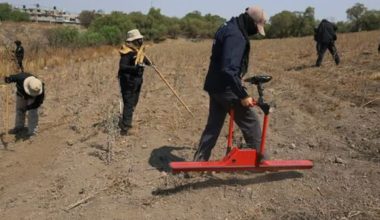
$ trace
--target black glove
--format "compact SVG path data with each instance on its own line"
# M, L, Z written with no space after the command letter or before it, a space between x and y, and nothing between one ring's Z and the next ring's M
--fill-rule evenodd
M4 77L4 82L7 83L11 83L11 81L10 77Z
M145 63L147 66L153 66L154 65L153 62L154 61L146 60Z
M145 66L144 64L138 64L136 65L137 69L141 70L139 69L143 69L142 70L146 67Z
M22 112L24 112L28 111L27 107L22 108L18 109Z
M145 65L143 64L137 64L136 66L137 72L139 75L143 73L144 71Z
M138 64L137 63L136 68L137 72L136 70L138 76L142 76L144 71L145 65L143 64Z

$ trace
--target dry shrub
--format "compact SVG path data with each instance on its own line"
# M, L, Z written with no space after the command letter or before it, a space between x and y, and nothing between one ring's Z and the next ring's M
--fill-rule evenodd
M71 59L80 62L97 58L110 54L110 51L116 50L112 47L108 46L101 46L103 47L89 48L78 49L60 48L61 49L46 48L42 49L40 48L34 52L32 51L28 52L24 60L24 68L26 72L30 72L38 74L41 69L49 68L53 68L64 65ZM0 76L4 76L6 75L13 74L19 71L14 61L11 60L11 56L4 51L4 49L0 51L0 56L4 59L1 59L0 64Z
M375 73L370 76L370 79L373 80L379 81L380 79L380 72L376 73Z

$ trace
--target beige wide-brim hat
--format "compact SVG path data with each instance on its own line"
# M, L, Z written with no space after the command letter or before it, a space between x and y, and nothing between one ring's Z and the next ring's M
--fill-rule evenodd
M23 87L24 87L25 92L29 95L34 97L42 94L43 90L42 82L40 80L33 76L29 76L31 77L27 77L24 81Z
M134 29L127 32L127 38L126 40L127 42L131 42L138 39L143 39L143 34L142 36L138 29Z
M264 31L265 24L267 20L267 16L263 9L261 7L257 6L251 6L253 7L248 7L246 10L246 12L255 22L257 26L258 30L259 33L263 36L265 36L265 29Z

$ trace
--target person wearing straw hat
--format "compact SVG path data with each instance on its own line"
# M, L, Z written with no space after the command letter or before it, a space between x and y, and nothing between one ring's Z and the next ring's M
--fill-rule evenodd
M250 46L249 36L257 34L265 36L264 27L267 19L263 9L257 6L247 7L245 12L227 22L218 29L215 35L209 67L204 86L204 90L208 93L210 98L209 107L209 114L207 123L200 140L199 146L194 156L194 161L208 161L211 155L211 152L215 145L224 123L227 114L231 108L234 108L235 114L235 121L241 130L243 134L247 147L254 148L258 150L261 142L261 132L260 123L257 115L251 107L254 105L253 99L250 97L242 83L242 78L247 72L249 60Z
M143 76L145 65L151 65L144 55L143 37L138 29L132 29L127 34L126 44L123 45L119 51L120 57L118 76L120 85L123 102L123 110L122 115L119 122L119 126L121 130L121 135L133 134L133 131L131 131L132 126L133 114L136 106L139 100L139 97L143 80Z
M28 114L28 120L27 135L32 136L36 134L38 125L38 109L42 104L44 100L45 96L45 92L44 85L40 80L31 74L22 72L18 74L7 76L4 79L5 83L16 83L17 90L16 97L16 110L15 127L8 133L14 134L18 134L26 130L25 125L25 118L27 112Z

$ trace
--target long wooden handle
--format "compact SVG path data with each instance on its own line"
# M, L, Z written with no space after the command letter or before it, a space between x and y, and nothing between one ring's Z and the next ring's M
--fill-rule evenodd
M8 89L6 85L2 84L1 86L0 84L0 88L4 88L4 96L5 96L3 100L4 100L1 104L3 108L3 112L4 111L2 116L3 120L4 138L2 141L6 150L8 141L9 121L9 98Z
M6 109L6 117L5 121L6 119L5 130L5 134L8 134L9 126L9 98L8 87L5 87L6 103L5 107Z
M186 104L180 97L178 94L165 78L163 75L158 69L155 65L153 65L151 60L146 56L145 56L146 58L149 62L153 68L159 76L164 82L167 86L177 98L186 109L191 115L193 118L194 116L194 115L187 105Z

